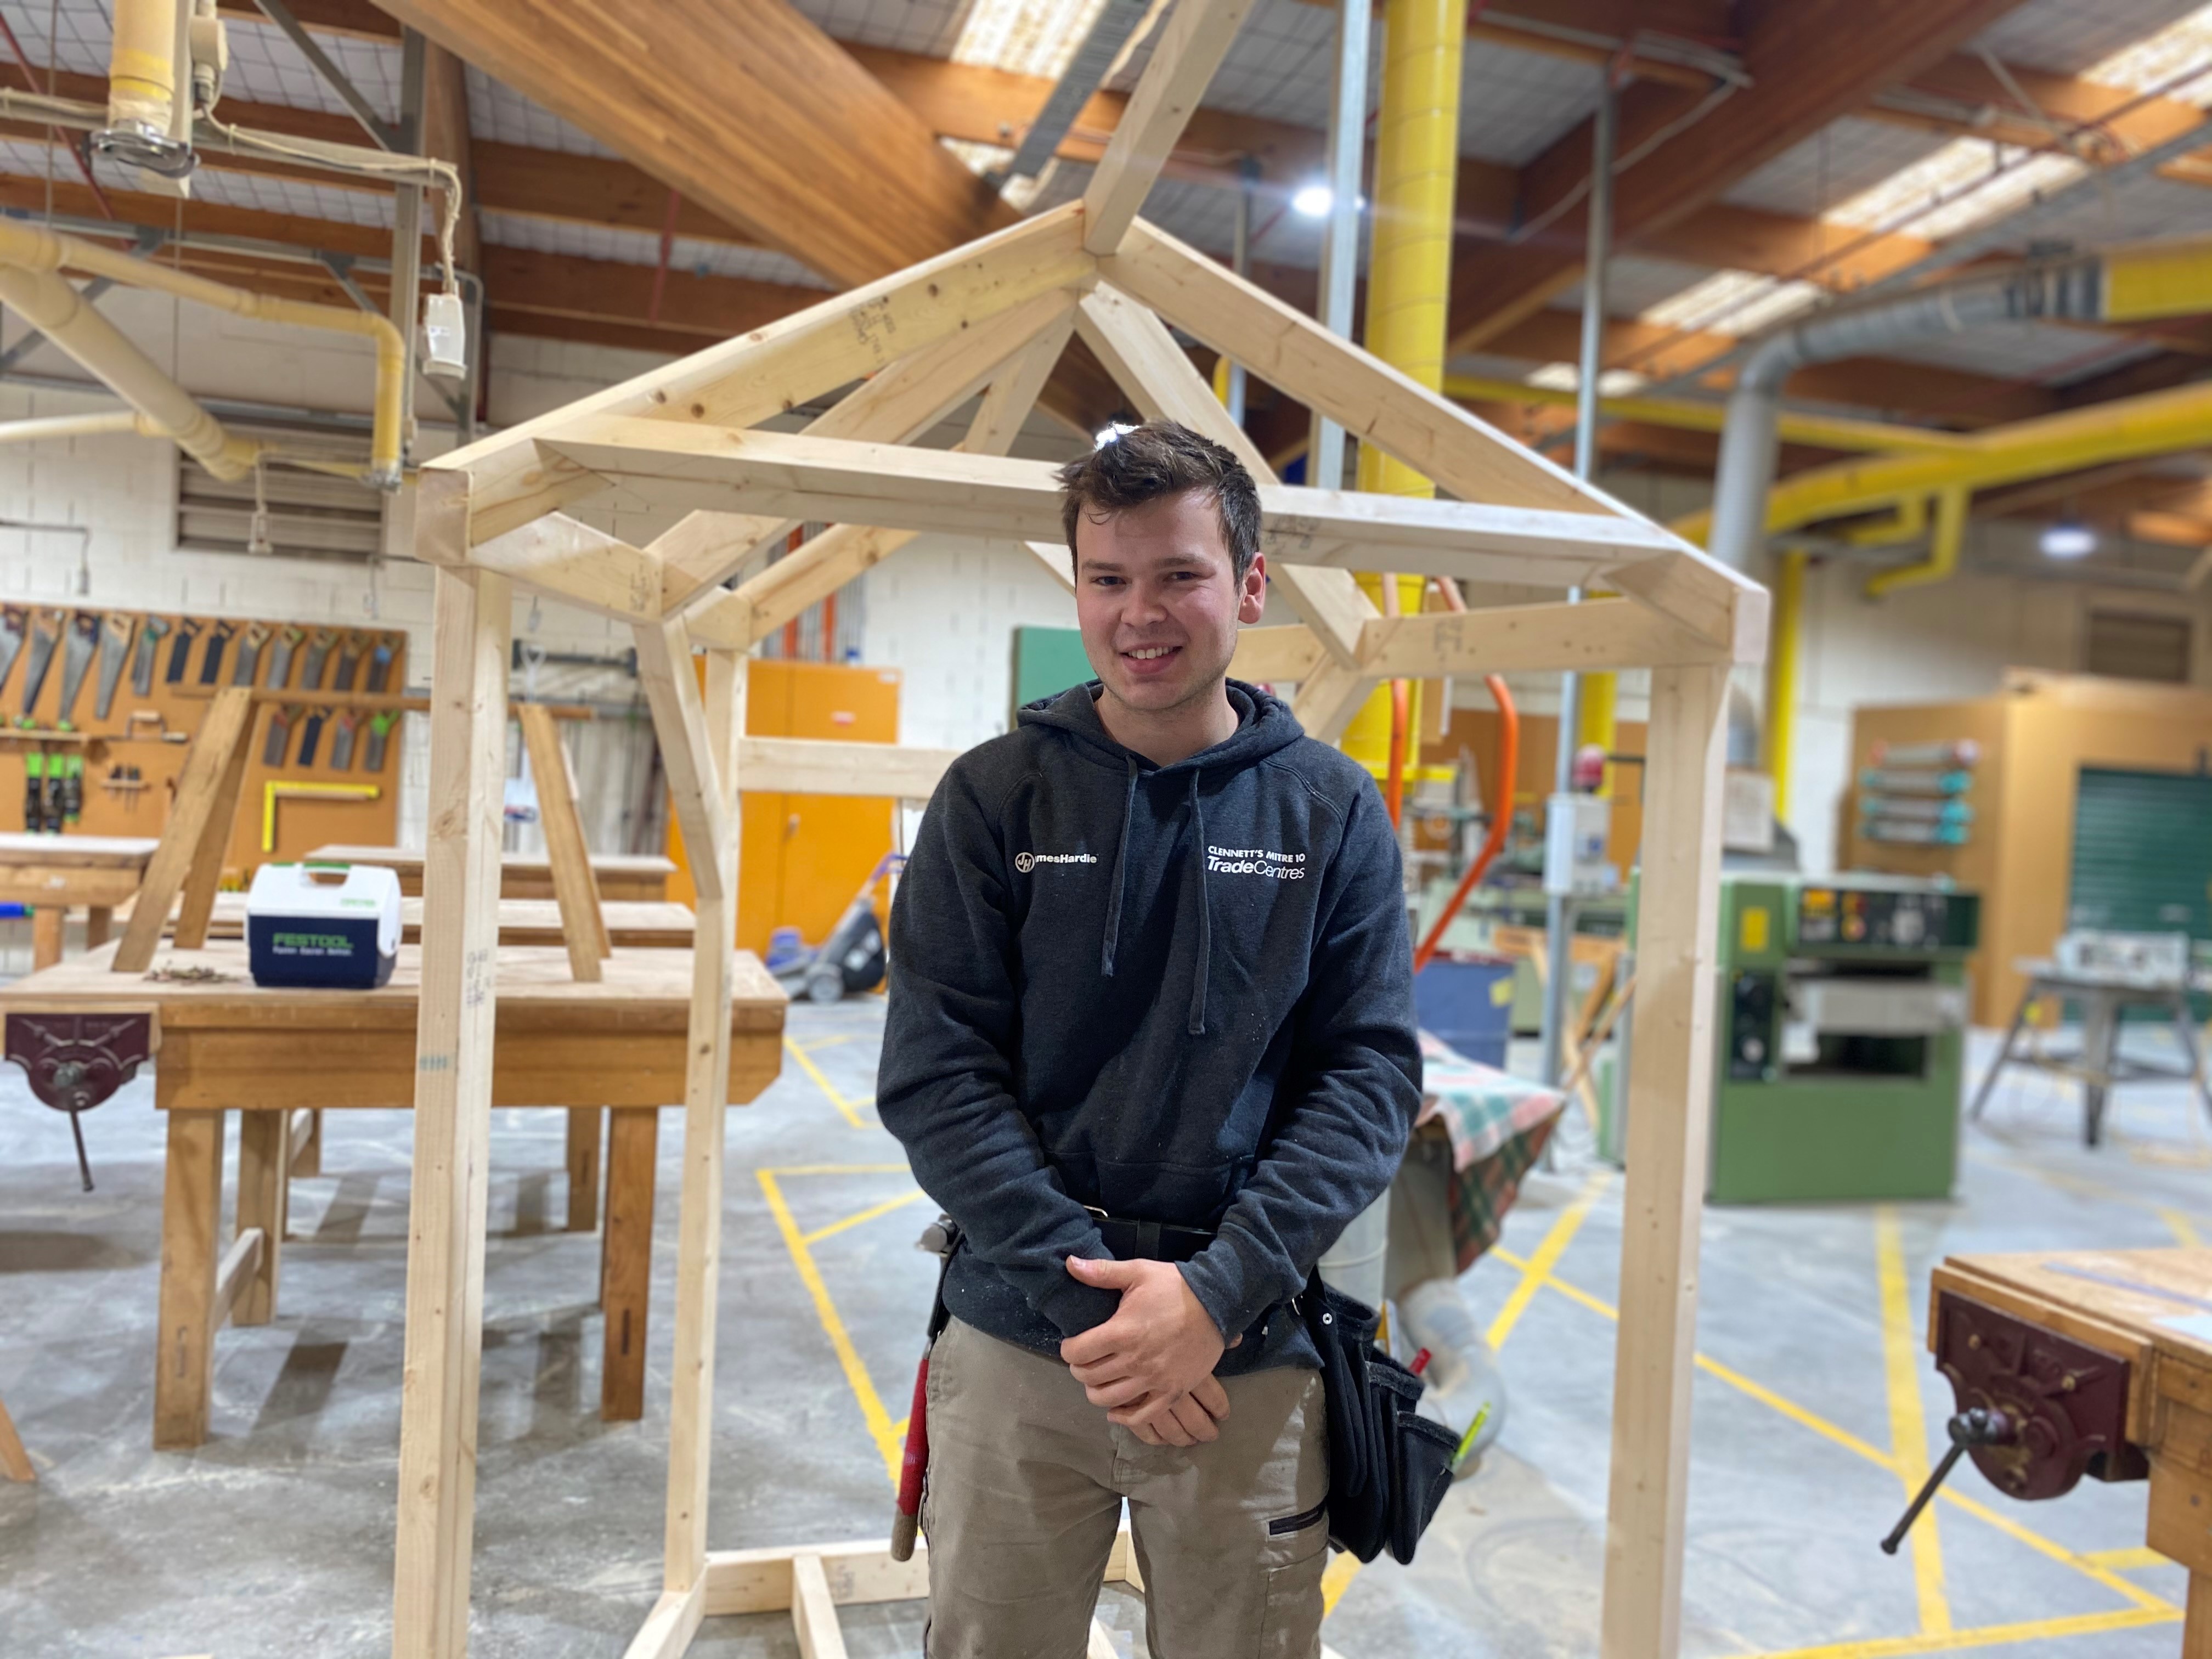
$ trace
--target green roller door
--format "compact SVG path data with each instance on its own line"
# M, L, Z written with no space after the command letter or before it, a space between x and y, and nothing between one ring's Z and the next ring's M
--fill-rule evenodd
M2069 927L2123 932L2187 932L2194 939L2212 939L2212 775L2082 768L2079 773L2069 908Z

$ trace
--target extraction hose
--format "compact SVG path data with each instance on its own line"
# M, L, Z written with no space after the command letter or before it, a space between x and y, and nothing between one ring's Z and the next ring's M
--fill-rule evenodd
M1501 853L1510 830L1514 781L1517 771L1519 738L1517 709L1504 678L1492 673L1485 682L1497 704L1500 718L1497 795L1485 842L1415 952L1413 969L1418 975L1437 951L1444 935L1476 884Z

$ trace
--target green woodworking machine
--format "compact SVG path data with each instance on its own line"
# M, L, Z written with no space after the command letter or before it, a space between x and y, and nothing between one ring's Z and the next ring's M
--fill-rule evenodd
M1942 883L1856 873L1820 879L1747 871L1723 874L1710 1196L1719 1202L1939 1199L1949 1196L1955 1176L1967 1004L1965 960L1978 944L1978 897Z

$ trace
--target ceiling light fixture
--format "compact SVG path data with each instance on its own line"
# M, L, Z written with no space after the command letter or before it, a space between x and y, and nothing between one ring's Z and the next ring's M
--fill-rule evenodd
M1291 205L1294 210L1304 216L1318 219L1328 216L1333 206L1333 191L1326 183L1312 183L1301 188L1292 196Z
M2098 543L2096 533L2090 526L2070 516L2058 520L2045 528L2039 538L2040 550L2045 556L2054 559L2070 560L2083 558L2095 551Z

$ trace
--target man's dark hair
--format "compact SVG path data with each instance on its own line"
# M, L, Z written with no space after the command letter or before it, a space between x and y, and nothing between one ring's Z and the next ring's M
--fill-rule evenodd
M1217 507L1224 542L1231 556L1234 580L1241 584L1260 548L1261 514L1255 481L1231 451L1176 422L1159 419L1124 430L1084 457L1062 467L1057 475L1063 489L1063 529L1073 560L1079 518L1087 513L1095 518L1193 491L1207 491Z

